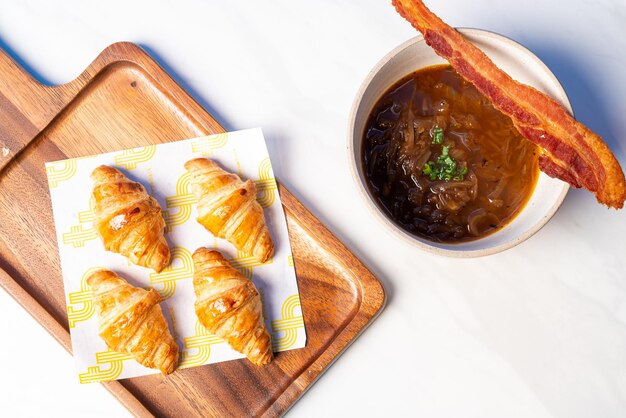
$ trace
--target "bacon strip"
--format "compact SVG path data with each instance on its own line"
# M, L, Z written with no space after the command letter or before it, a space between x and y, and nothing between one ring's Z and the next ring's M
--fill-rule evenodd
M598 202L617 209L622 208L626 197L626 187L624 174L618 162L602 139L582 124L578 122L557 102L530 86L517 82L493 63L486 55L428 9L421 0L391 0L397 11L423 34L425 41L439 55L449 61L460 75L475 85L478 90L488 97L496 108L510 117L518 130L525 138L544 149L540 161L540 169L550 176L559 178L577 188L583 187L595 194Z

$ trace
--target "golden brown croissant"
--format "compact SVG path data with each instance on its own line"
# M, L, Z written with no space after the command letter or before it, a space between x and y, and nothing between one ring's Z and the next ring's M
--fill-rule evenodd
M94 294L95 305L99 321L99 334L111 350L132 355L141 364L150 368L157 368L164 374L172 373L178 364L178 347L169 331L167 323L161 311L159 294L153 289L149 291L130 285L122 278L110 270L100 270L91 274L87 281Z
M274 246L265 219L262 207L256 200L256 185L250 180L244 182L235 174L225 171L214 162L204 158L199 158L188 161L184 167L192 174L192 189L198 201L198 221L215 236L229 241L239 250L263 263L273 256Z
M103 165L96 168L90 176L94 182L93 196L95 204L94 226L101 237L106 250L112 251L123 255L129 258L131 262L141 266L147 267L159 272L170 262L170 251L164 236L165 223L158 202L152 197L148 195L144 187L139 183L130 180L115 168Z
M250 361L257 365L264 365L269 363L273 357L271 339L264 323L260 296L253 282L231 266L229 262L217 251L213 251L206 248L198 248L193 255L194 269L194 276L193 283L196 296L195 309L200 322L208 331L224 339L236 350L246 355Z

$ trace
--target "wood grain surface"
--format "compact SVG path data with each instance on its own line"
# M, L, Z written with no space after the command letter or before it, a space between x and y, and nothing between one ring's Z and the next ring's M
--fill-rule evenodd
M129 43L116 43L105 49L76 80L61 86L44 86L32 78L0 49L0 265L0 284L71 353L71 348L65 299L44 162L166 142L224 131L222 127L185 92L141 48ZM258 368L244 360L180 370L169 376L154 375L103 383L135 416L278 416L285 412L379 313L386 301L383 287L355 256L279 183L279 190L286 214L308 339L306 348L279 353L269 366Z

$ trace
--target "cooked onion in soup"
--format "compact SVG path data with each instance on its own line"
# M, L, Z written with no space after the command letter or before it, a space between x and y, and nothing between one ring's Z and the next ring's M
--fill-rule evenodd
M448 65L439 65L420 70L405 77L390 88L375 105L370 115L364 131L362 154L365 173L370 190L380 205L395 222L411 233L438 242L460 242L473 240L487 235L501 228L516 216L526 203L534 188L539 174L536 146L522 137L515 129L509 117L500 113L469 83L464 80Z

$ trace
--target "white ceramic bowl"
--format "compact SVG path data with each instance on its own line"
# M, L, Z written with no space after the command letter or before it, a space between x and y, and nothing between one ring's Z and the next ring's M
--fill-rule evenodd
M559 180L553 179L541 173L534 191L527 204L513 221L499 231L485 237L469 242L456 244L436 243L408 233L387 217L375 202L365 182L364 172L361 157L362 136L368 116L377 100L396 82L410 73L422 68L447 62L434 53L420 35L404 43L385 56L372 70L363 83L355 99L349 120L348 151L352 174L365 203L374 217L383 223L389 231L401 239L422 249L440 255L459 257L473 257L489 255L511 248L532 236L554 215L566 195L569 185ZM458 29L462 34L483 51L502 69L519 81L532 86L552 97L572 113L569 101L560 83L547 67L531 52L512 40L491 32L475 29Z

